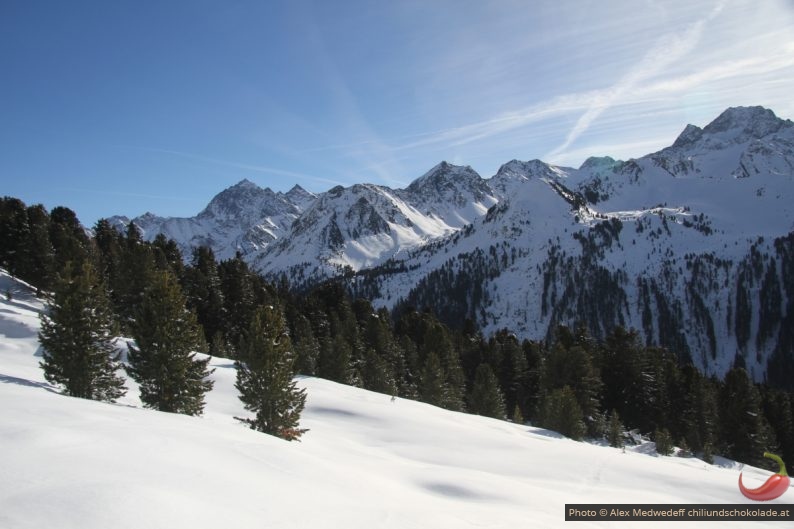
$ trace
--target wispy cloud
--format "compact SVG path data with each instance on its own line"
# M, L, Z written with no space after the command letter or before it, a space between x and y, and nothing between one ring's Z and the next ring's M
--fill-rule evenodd
M684 32L667 35L658 40L656 44L634 67L611 87L598 95L586 111L578 120L565 139L564 142L547 154L546 158L553 158L564 151L584 133L598 117L617 103L629 92L637 87L640 83L660 74L668 67L681 59L693 50L700 40L706 24L717 16L723 10L723 4L719 4L708 16L690 25Z

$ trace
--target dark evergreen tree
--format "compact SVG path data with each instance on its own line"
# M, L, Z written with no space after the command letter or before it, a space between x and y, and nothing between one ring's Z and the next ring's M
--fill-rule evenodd
M546 396L543 403L539 422L541 427L556 431L574 440L581 440L586 432L582 411L574 392L568 385L554 390Z
M213 251L208 247L202 246L194 250L193 255L192 265L184 271L184 289L188 307L194 310L205 334L205 339L213 345L218 340L225 340L224 331L227 318L221 281ZM214 350L212 354L218 354Z
M135 340L135 346L130 345L128 374L140 384L141 398L145 406L163 411L195 415L201 414L204 406L204 396L212 387L213 383L207 378L211 372L208 368L209 359L197 359L194 351L206 351L206 345L194 313L186 309L184 297L175 278L169 270L153 272L151 283L146 289L131 326L132 336Z
M143 241L140 231L134 223L129 223L122 243L117 272L111 279L110 289L116 313L124 331L129 332L143 300L144 294L153 280L155 270L154 257L150 246Z
M390 364L372 348L366 348L361 374L363 386L366 389L377 392L392 395L398 395L398 388Z
M768 422L778 442L780 453L785 461L794 461L794 411L792 408L792 394L776 389L771 389L767 387L763 392L763 405L764 415Z
M655 424L652 415L656 413L654 401L656 382L652 377L647 355L636 331L629 331L617 326L606 338L599 350L598 361L603 384L602 403L604 409L613 409L617 411L626 424L646 432L652 430Z
M224 334L219 330L212 338L209 344L209 354L216 357L225 358L234 358L237 354L233 347L225 338Z
M750 464L763 467L767 466L762 455L766 451L777 452L773 435L762 412L760 394L744 369L735 368L727 373L719 398L720 408L721 445L724 452L731 458Z
M552 347L545 359L544 365L543 386L547 394L552 391L566 387L573 391L584 417L588 418L586 424L592 436L600 437L603 433L599 427L603 425L603 420L600 420L600 394L602 385L598 370L594 366L592 353L587 342L563 339L558 339L557 343ZM565 334L572 336L565 328Z
M18 256L19 276L36 287L38 295L51 289L56 271L54 250L50 240L50 221L48 213L42 205L35 205L27 208L26 212L27 220L27 236L20 246Z
M498 348L501 359L499 371L495 371L499 378L500 386L504 396L506 409L512 409L516 406L527 407L527 391L529 379L529 367L521 345L514 333L501 329L489 342L492 348Z
M654 439L656 446L656 451L661 455L669 456L673 454L674 450L673 440L669 432L666 428L665 428L655 430Z
M477 369L468 401L468 411L474 414L501 419L505 419L506 415L504 399L500 390L498 381L491 368L488 364L481 364Z
M108 220L103 218L98 220L93 228L95 244L99 252L99 259L102 266L101 270L108 279L116 275L117 271L113 268L118 266L121 258L121 249L123 238L122 234L112 226Z
M522 342L522 349L526 359L527 369L526 375L522 381L522 386L519 394L521 398L518 403L522 410L523 416L530 420L534 420L539 416L543 390L542 383L544 368L544 356L539 343L526 340Z
M23 246L29 235L28 220L25 203L16 198L5 196L0 201L0 265L13 275L20 277L20 259Z
M320 345L314 335L311 324L308 318L301 314L297 314L293 320L293 345L296 355L296 364L295 368L297 373L312 376L317 374L320 351Z
M352 353L350 345L341 334L337 334L332 338L328 335L321 336L320 343L320 353L318 369L319 376L323 378L344 384L351 384L353 380L353 375L351 367L351 361Z
M518 405L516 404L514 408L513 413L511 419L512 422L516 424L524 424L525 420Z
M445 374L439 358L435 352L431 351L426 357L424 366L421 370L418 391L419 400L442 408L447 401L449 391L446 382Z
M706 379L693 365L686 365L681 369L683 404L680 416L681 434L687 445L695 452L702 452L705 460L707 456L706 451L712 453L717 441L719 422L719 410L716 383L710 379Z
M254 418L240 419L253 429L289 440L298 439L305 431L298 428L300 415L305 405L306 396L305 389L298 389L294 377L294 355L286 324L280 310L272 306L263 306L255 312L243 341L243 348L240 352L240 359L235 363L237 370L237 378L236 387L240 393L240 398L247 410L256 414Z
M464 411L465 376L460 363L460 357L454 348L449 332L445 326L425 314L425 330L422 340L421 350L427 355L431 352L436 354L442 366L443 377L444 382L442 392L444 399L440 405L447 409L458 411Z
M362 329L359 335L366 349L364 361L363 382L366 389L394 395L398 394L404 382L406 367L403 352L395 339L390 323L388 312L382 309L376 313L368 302L364 304L357 302L356 306L364 308L362 315L356 315Z
M88 236L73 211L65 207L56 207L51 210L49 226L50 230L49 237L54 250L55 266L57 270L62 270L68 262L79 264L90 256L90 242Z
M185 269L183 257L179 248L175 241L167 238L164 234L160 233L155 238L151 244L154 256L155 266L158 270L169 269L181 282L184 278L184 271Z
M401 379L399 390L399 395L405 398L419 400L419 388L421 369L419 365L419 358L415 343L406 335L395 337L403 357L405 367L402 371Z
M620 448L624 446L623 432L624 428L617 411L613 409L610 414L607 429L607 440L610 446L617 448Z
M252 318L258 306L262 304L272 304L272 300L258 299L258 291L260 287L257 277L250 270L248 265L238 256L232 259L221 262L218 267L218 273L221 283L223 306L223 312L225 319L223 326L226 338L235 348L239 348L248 325Z
M57 282L52 300L47 309L41 316L41 328L39 339L43 349L43 359L40 364L48 381L63 386L66 394L77 397L97 400L114 401L126 393L123 380L117 373L119 366L119 354L113 344L113 321L104 285L90 261L85 261L76 269L69 263Z

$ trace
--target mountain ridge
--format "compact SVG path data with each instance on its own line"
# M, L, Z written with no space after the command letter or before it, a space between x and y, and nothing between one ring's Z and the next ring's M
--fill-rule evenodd
M234 239L245 260L273 279L284 275L298 288L343 275L353 293L373 299L376 305L393 309L408 305L430 307L455 326L469 318L487 333L507 326L524 338L545 339L556 325L585 322L598 337L617 324L639 329L647 342L678 350L706 372L722 375L739 357L758 380L765 378L772 358L793 359L785 324L794 316L794 308L782 302L770 307L761 292L775 291L781 300L794 299L787 238L794 228L794 124L761 107L730 107L703 128L688 124L669 147L626 162L606 156L588 158L577 168L556 166L539 160L509 160L491 178L483 178L470 167L441 162L401 190L366 183L334 188L296 204L285 198L285 213L258 220L256 212L245 215L248 240ZM220 235L191 240L215 243L233 238L220 236L225 227L219 222L206 232ZM759 332L761 313L771 327ZM215 248L216 255L231 257L229 249Z

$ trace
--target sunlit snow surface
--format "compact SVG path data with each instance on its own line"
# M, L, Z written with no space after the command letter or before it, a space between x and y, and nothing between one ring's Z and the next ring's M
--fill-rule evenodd
M205 417L196 418L141 409L135 388L117 405L65 397L47 383L38 365L37 340L39 302L22 286L0 273L0 492L0 526L4 528L239 528L343 528L588 527L614 527L616 523L564 522L565 503L748 503L736 488L740 467L724 460L722 468L694 459L652 456L652 444L621 450L570 441L546 430L462 414L312 378L299 380L309 395L301 426L309 429L300 443L290 443L247 429L232 417L245 415L233 386L235 374L231 360L213 359L215 388L208 396ZM756 486L769 474L746 466L745 479ZM653 523L647 527L715 527L714 523ZM775 502L794 502L794 490ZM768 526L763 523L741 523L742 528Z

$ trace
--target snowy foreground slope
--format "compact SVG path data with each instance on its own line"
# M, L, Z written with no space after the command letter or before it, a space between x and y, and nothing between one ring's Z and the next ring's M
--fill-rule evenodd
M196 418L141 409L135 388L117 405L64 397L44 381L37 354L38 302L22 287L0 272L0 292L12 291L12 300L0 300L0 528L82 528L80 529L211 527L248 528L342 527L346 528L577 527L609 527L610 522L564 522L565 503L748 503L737 491L738 466L723 461L723 467L708 465L699 460L647 455L650 445L626 451L571 441L545 430L452 412L308 377L300 381L309 394L301 426L311 429L300 443L290 443L246 429L232 417L245 414L235 394L232 361L213 359L215 388L209 395L205 416ZM760 485L768 473L745 466L745 480ZM794 491L790 491L775 503L794 502ZM689 527L716 525L702 522L683 524ZM682 524L653 522L653 528ZM762 527L762 523L743 523L742 527Z

